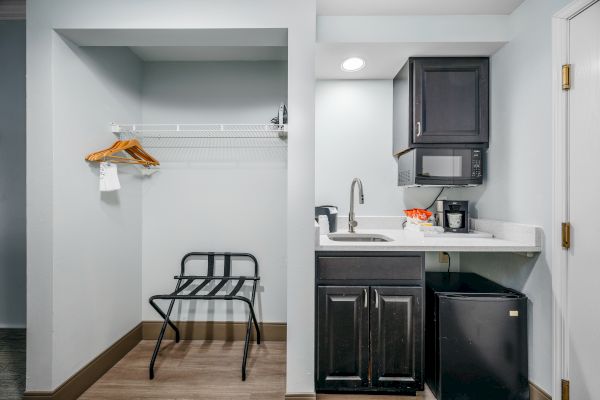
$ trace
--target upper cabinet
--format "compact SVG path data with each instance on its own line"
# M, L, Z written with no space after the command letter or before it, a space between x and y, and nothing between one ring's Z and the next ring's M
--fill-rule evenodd
M411 58L394 79L394 154L397 155L411 148L418 147L463 147L467 145L487 146L489 138L489 59L484 57L446 58L427 58Z

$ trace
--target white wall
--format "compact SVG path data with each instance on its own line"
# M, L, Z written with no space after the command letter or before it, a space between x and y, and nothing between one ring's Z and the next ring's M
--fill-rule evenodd
M52 381L55 388L139 323L141 310L140 298L141 294L141 178L137 167L119 165L119 177L122 187L120 191L100 193L98 189L98 164L89 164L83 160L85 154L110 146L113 142L107 120L139 120L141 116L141 62L126 48L80 48L57 36L54 42L53 85L60 90L54 92L54 155L53 208L54 217L53 236L53 312L53 346L54 352Z
M60 65L69 61L65 48L52 53L56 29L86 29L113 30L149 29L162 30L252 28L288 28L288 104L290 109L286 201L286 239L288 298L287 307L288 323L287 392L314 392L313 369L313 306L314 274L308 273L314 266L314 233L312 220L314 199L314 73L315 1L272 0L215 2L210 0L147 1L143 0L105 0L101 2L83 2L76 0L29 0L27 4L27 193L29 201L27 205L28 335L27 390L52 390L91 358L92 351L100 352L95 338L92 345L81 343L91 331L104 329L104 319L85 320L87 331L76 331L69 352L63 352L63 337L52 340L57 335L69 335L62 330L53 333L53 328L63 323L72 306L59 299L67 294L55 290L53 282L70 278L58 273L59 269L73 270L71 265L60 263L64 256L62 249L75 234L83 235L83 224L75 226L71 235L64 237L57 230L65 221L55 210L67 213L66 205L82 208L90 207L90 213L98 215L99 211L89 197L81 196L87 200L76 204L63 198L67 194L56 194L56 187L65 188L54 181L69 179L73 173L77 194L96 182L90 171L85 182L79 180L82 175L82 166L89 168L81 159L85 154L77 139L75 149L68 150L78 158L77 165L56 159L54 142L60 140L62 125L55 124L57 106L61 107L56 99L62 90L77 90L66 82L61 84L52 78L54 60ZM83 274L79 283L88 289L88 299L74 310L91 313L91 303L100 304L103 298L98 291L106 288L105 276L111 276L113 268L105 275L102 269L83 268L90 274ZM81 115L103 120L102 126L114 120L132 120L98 103L98 109L92 114L85 113ZM100 91L93 75L90 82L82 82L82 87L92 86L91 94L97 94L111 104L119 99L111 93ZM88 93L82 93L62 106L76 108L88 97ZM82 135L81 123L74 128L67 127L71 135ZM141 296L134 287L138 308ZM79 314L70 314L68 318L77 319ZM73 166L74 171L67 171L65 166ZM55 243L60 256L55 258ZM56 60L59 54L65 58L61 61ZM111 326L119 328L120 321ZM76 247L79 239L70 244ZM95 125L87 131L91 135Z
M286 322L286 199L287 177L286 148L235 149L230 147L223 149L193 149L185 151L150 149L151 153L162 162L159 171L143 181L143 261L142 286L143 320L157 320L161 318L147 303L151 295L171 292L174 287L173 275L178 274L181 257L189 251L217 251L250 252L258 258L261 278L256 303L259 320L267 322ZM154 62L144 64L143 95L143 122L151 123L267 123L276 115L280 102L286 102L287 84L287 62ZM247 307L244 303L215 301L178 304L174 310L173 318L183 320L247 320ZM202 141L206 145L239 145L239 141ZM241 271L233 275L250 274L248 266L241 264ZM283 145L277 139L269 145Z
M506 285L523 291L529 298L529 379L550 393L552 388L552 317L551 254L549 250L551 234L552 161L551 48L551 16L568 0L526 0L511 16L512 40L491 58L491 120L490 149L488 153L486 185L479 189L476 211L480 217L513 221L538 225L544 230L544 251L537 258L529 259L517 255L483 254L464 254L461 258L461 269L474 271Z
M403 206L402 193L396 185L395 162L391 152L392 130L392 80L332 80L317 82L315 98L315 182L316 190L315 197L316 205L332 204L339 207L340 214L347 214L349 209L349 188L354 177L359 177L364 184L365 204L356 206L357 215L402 215Z
M24 328L26 323L26 278L25 191L25 21L0 21L0 82L0 142L0 328Z

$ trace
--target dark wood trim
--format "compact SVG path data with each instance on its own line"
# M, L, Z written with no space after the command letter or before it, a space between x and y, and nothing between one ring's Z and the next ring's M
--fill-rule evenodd
M142 340L142 324L140 323L130 331L77 372L54 391L31 391L24 393L23 400L68 400L77 398L99 379L99 378L111 368Z
M4 0L0 2L0 20L26 20L26 0Z
M552 400L552 397L537 385L530 381L529 383L530 389L530 400Z
M244 340L247 326L246 322L181 321L176 321L182 340ZM261 339L267 341L286 341L287 335L287 327L286 323L264 323L259 323L261 330ZM143 340L156 340L160 331L163 321L144 321L142 324L143 328L142 336ZM164 339L174 339L173 331L168 327ZM252 336L254 339L254 330L252 330Z

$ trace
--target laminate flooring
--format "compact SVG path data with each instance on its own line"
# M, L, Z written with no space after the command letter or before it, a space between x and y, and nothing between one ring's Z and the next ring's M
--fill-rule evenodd
M81 396L81 399L97 400L124 399L161 399L166 400L203 399L220 400L231 399L260 400L283 399L285 392L286 343L270 341L252 345L249 352L247 370L247 381L241 382L241 364L243 348L243 341L228 342L220 341L182 341L177 344L171 341L164 341L155 366L155 380L148 380L148 365L155 342L146 340L141 342ZM429 391L420 393L415 397L407 396L318 395L318 400L339 400L343 399L360 400L436 400Z
M25 329L0 329L0 399L5 400L13 400L21 399L25 388L25 350L26 338Z

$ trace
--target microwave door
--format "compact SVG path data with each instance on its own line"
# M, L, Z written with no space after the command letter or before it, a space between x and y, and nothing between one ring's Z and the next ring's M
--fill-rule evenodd
M417 149L416 166L417 176L416 176L418 183L430 185L453 185L455 173L455 164L457 163L452 149Z
M453 149L453 185L459 185L464 184L464 178L467 177L469 161L466 159L471 157L468 156L469 151L461 149Z

